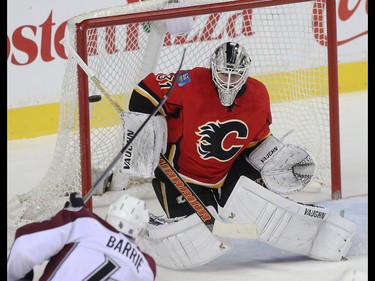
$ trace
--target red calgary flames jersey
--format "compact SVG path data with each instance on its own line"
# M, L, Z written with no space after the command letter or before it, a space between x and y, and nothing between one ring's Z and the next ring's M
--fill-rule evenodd
M268 91L262 82L248 76L246 84L246 90L237 97L233 106L225 107L221 104L215 87L211 77L211 69L198 67L191 70L183 70L179 73L176 84L160 111L167 119L168 127L168 143L173 145L167 156L171 162L175 163L180 174L186 181L213 188L221 186L234 161L245 148L252 146L270 134L269 126L272 121ZM130 110L151 113L172 85L174 74L156 74L152 73L139 83L132 95L129 106Z

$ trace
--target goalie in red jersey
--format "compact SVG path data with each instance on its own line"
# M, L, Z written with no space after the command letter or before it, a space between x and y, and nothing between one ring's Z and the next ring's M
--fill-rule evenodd
M216 49L212 56L211 63L211 69L199 67L190 70L180 71L177 83L159 113L166 117L168 126L168 143L166 156L185 180L207 206L223 205L226 201L240 175L245 175L254 180L261 180L260 172L247 162L246 158L257 145L271 135L269 126L272 121L269 96L266 87L259 81L248 76L251 60L245 49L236 43L228 42ZM151 73L139 83L133 92L129 105L129 110L146 113L151 113L169 89L175 74L157 74ZM192 214L194 211L165 177L158 168L155 177L152 183L157 196L164 210L169 217L174 217Z
M149 151L138 156L141 162L150 155L152 165L136 163L138 167L155 167L147 170L153 175L152 185L156 195L167 217L165 221L154 221L141 243L144 250L154 256L158 265L177 269L193 267L206 263L228 251L231 247L211 233L198 217L192 204L161 168L158 160L162 152L204 205L211 209L215 219L233 225L237 224L257 226L258 239L273 246L321 260L339 260L349 250L356 227L352 223L320 207L303 205L284 198L284 195L299 191L307 187L315 177L317 167L313 156L302 147L284 143L283 138L279 139L272 135L270 128L272 120L269 94L264 84L258 80L249 76L251 60L245 49L236 42L227 42L216 48L211 57L210 68L197 67L192 69L178 71L174 85L175 73L150 73L135 88L129 102L129 112L123 115L146 116L153 113L165 96L169 95L158 111L153 127L147 137L136 138L130 154L136 155L136 145L143 145L151 140ZM132 118L124 120L124 128L133 123ZM160 144L165 139L162 135L167 133L164 149ZM161 135L160 140L152 139L154 135ZM138 130L136 125L131 131Z

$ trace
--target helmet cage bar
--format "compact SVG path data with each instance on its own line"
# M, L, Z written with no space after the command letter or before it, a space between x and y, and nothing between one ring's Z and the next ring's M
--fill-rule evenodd
M216 83L217 87L218 87L224 90L237 89L238 91L240 90L242 86L246 81L247 76L243 76L246 72L247 68L235 69L225 69L219 66L215 65L213 65L214 70L213 75L214 82Z

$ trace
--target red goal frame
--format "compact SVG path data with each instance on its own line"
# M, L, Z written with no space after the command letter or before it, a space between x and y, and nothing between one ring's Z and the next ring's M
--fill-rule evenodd
M197 7L185 7L163 10L163 12L155 11L102 17L90 19L86 19L81 22L76 24L76 33L77 53L87 64L87 49L85 45L87 40L87 30L91 28L110 26L114 23L119 24L129 24L147 20L151 21L205 14L209 14L242 9L247 9L303 2L312 2L305 0L240 0L234 1L200 5L198 10ZM339 118L338 77L337 45L336 22L336 4L335 0L323 0L321 1L316 1L317 5L326 5L327 21L327 37L328 41L327 50L329 68L328 72L329 86L330 148L331 162L331 195L332 199L342 199L341 180L340 145ZM89 104L88 99L89 93L89 79L83 70L77 65L78 76L79 106L80 113L79 126L80 134L81 154L82 193L83 197L92 187L90 153L90 129ZM88 208L92 208L91 198L87 203Z

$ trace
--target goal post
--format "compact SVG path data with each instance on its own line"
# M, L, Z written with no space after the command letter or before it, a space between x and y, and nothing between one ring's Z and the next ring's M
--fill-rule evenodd
M198 66L209 67L209 56L218 45L227 41L237 41L246 48L252 60L250 75L264 82L270 94L273 122L271 129L275 136L281 137L291 129L295 130L285 141L307 148L317 158L318 172L313 187L330 191L333 199L341 199L338 85L336 23L336 4L334 0L249 0L231 1L209 0L185 0L183 5L175 7L176 1L148 0L99 10L79 15L69 20L67 26L69 43L110 93L113 100L126 110L131 92L142 78L150 72L170 73L177 69L184 47L186 52L183 69L189 69ZM77 191L85 195L123 146L122 139L122 120L118 111L104 95L100 101L89 103L89 96L101 95L100 91L73 59L68 57L61 95L60 118L55 152L49 169L39 185L27 194L19 196L21 203L25 205L24 217L31 220L56 210L54 206L60 207L69 192ZM168 31L166 22L175 19L186 19L193 23L190 31L174 34ZM149 179L130 178L128 189ZM92 207L91 199L87 204Z

